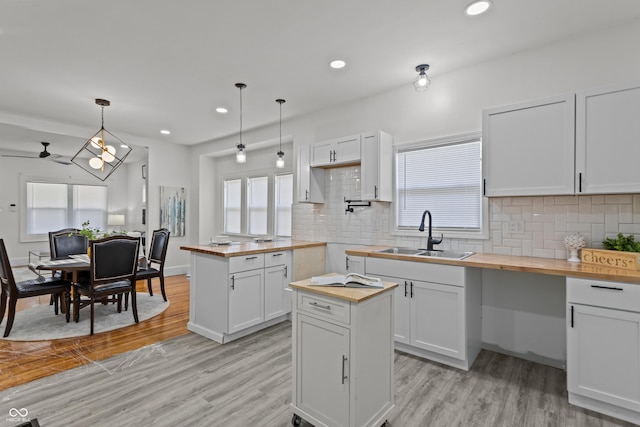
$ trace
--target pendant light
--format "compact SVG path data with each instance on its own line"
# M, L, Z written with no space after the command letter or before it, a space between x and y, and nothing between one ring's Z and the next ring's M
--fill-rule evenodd
M132 150L127 144L105 129L104 124L104 107L110 106L110 101L103 99L95 99L95 103L101 107L101 117L102 115L101 127L80 149L70 161L79 166L99 179L104 181L121 165ZM120 147L117 154L115 146Z
M280 133L279 146L279 150L277 153L276 167L279 168L284 168L285 164L284 157L284 153L282 150L282 104L286 102L284 99L276 99L276 101L280 106L280 113L279 126L280 130L279 135Z
M246 88L246 84L242 83L236 83L235 86L239 89L240 93L240 125L239 140L239 144L235 147L237 148L236 155L236 163L246 163L246 148L242 141L242 89Z

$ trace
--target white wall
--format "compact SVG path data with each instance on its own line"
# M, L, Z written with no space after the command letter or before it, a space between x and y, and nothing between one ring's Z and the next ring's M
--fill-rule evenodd
M192 165L190 161L189 147L159 142L148 149L148 173L147 178L148 182L147 205L147 245L150 244L152 230L160 229L160 202L159 198L161 186L184 187L186 191L187 202L186 207L187 220L186 225L186 235L181 237L171 235L165 263L165 275L185 274L188 270L189 257L186 251L180 250L180 246L192 243L190 237L197 229L197 194L193 194L191 189Z

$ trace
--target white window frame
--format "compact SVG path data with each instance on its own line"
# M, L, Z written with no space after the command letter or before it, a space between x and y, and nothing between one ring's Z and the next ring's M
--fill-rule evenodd
M106 195L107 206L104 215L105 230L106 228L109 206L109 187L105 184L100 185L93 181L75 180L47 177L32 176L20 175L20 205L19 216L20 238L20 242L37 242L48 241L48 233L42 234L28 234L27 229L27 183L63 184L69 186L79 185L88 186L105 187L107 191ZM73 191L68 191L69 200L67 218L67 227L73 228L72 222L75 215L75 208L73 204Z
M418 229L419 224L416 224L415 229L402 228L398 226L397 208L399 199L398 194L398 186L396 181L397 173L397 164L398 154L402 152L427 148L432 148L461 143L477 141L481 141L481 132L473 132L445 137L441 138L437 138L402 144L394 146L394 162L393 179L394 183L393 198L393 206L390 213L392 217L390 234L400 236L426 237L427 230L425 225L425 232L420 232ZM447 238L474 239L489 239L488 202L488 198L481 196L481 208L480 229L476 231L458 229L441 229L433 227L434 238L442 234ZM482 189L482 170L480 170L480 176L478 177L480 185L480 192Z
M220 228L222 234L230 236L247 237L257 237L262 236L257 234L249 234L248 229L247 182L251 178L267 177L268 187L267 226L267 235L278 237L292 237L290 236L275 236L275 176L279 175L294 174L289 170L282 171L273 169L265 169L250 171L245 175L231 174L227 174L222 177L221 184L222 185L220 210L221 221ZM224 182L232 180L241 180L241 229L240 233L229 233L225 231L224 218L225 203L224 196Z

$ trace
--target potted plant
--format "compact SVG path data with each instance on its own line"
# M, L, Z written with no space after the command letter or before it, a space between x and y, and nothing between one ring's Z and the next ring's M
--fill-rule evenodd
M631 252L640 252L640 242L635 241L634 235L625 236L621 233L618 233L617 238L605 238L602 242L604 248L608 250L622 251Z
M92 227L90 225L90 221L88 220L84 222L83 222L81 226L82 226L78 233L84 236L89 240L95 240L98 236L100 234L100 230L98 228ZM90 246L88 246L87 249L87 255L90 256Z

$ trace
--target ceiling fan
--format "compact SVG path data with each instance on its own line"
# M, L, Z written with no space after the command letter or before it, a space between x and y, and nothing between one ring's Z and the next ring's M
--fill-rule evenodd
M60 164L66 165L70 165L72 163L68 160L64 159L61 155L55 154L50 153L46 148L51 144L48 142L41 142L43 147L43 151L36 156L28 155L22 155L4 154L0 155L3 157L24 158L31 158L35 159L42 158L50 158L50 160Z

